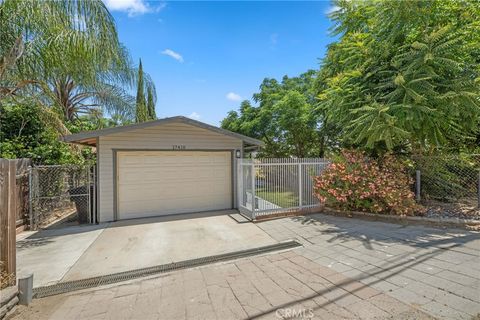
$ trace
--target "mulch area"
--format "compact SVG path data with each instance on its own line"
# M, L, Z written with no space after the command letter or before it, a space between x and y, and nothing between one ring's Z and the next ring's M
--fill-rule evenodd
M422 216L429 218L437 218L441 219L448 218L454 218L474 220L480 220L480 209L477 202L473 200L464 201L460 201L453 203L448 203L436 201L431 200L423 204L426 208L426 213Z

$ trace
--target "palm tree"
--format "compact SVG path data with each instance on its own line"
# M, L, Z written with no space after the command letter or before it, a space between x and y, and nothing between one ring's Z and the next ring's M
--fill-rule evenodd
M30 0L26 6L22 1L4 0L0 5L0 92L0 98L20 96L24 95L36 97L43 103L45 111L44 118L51 122L65 134L66 131L61 121L70 121L85 113L96 113L100 111L122 116L127 119L132 118L135 105L134 98L129 92L135 85L137 79L136 70L125 47L119 42L114 20L101 0L66 0L52 1Z
M23 1L5 0L0 5L0 27L1 31L0 54L0 79L3 93L14 93L24 88L29 84L37 84L43 79L48 79L60 72L71 75L85 75L85 69L104 70L113 63L117 66L126 65L125 51L118 39L114 20L101 0L73 0L47 1L35 0L29 1L27 6ZM92 59L96 62L92 67L89 63Z
M69 76L65 76L50 80L47 95L52 95L53 104L57 107L60 114L62 114L65 121L72 121L84 114L102 114L105 112L109 113L123 114L125 119L131 118L132 114L132 107L134 104L134 97L120 86L97 80L93 83L87 84L77 82Z

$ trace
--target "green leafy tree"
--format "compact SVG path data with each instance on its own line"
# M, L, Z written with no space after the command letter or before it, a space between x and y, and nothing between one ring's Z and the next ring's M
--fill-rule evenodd
M81 150L73 148L66 144L59 141L56 129L44 122L41 116L43 109L34 99L20 99L20 101L11 99L3 99L0 108L0 158L7 158L11 159L20 158L30 158L35 164L55 164L82 163L92 156L90 148L84 148Z
M288 153L300 157L313 156L312 151L316 150L318 142L317 135L315 130L317 122L312 107L307 101L306 96L297 91L291 90L286 93L284 97L273 106L273 113L276 118L276 122L282 131L283 141L288 147Z
M143 69L141 59L140 61L138 71L137 95L136 98L136 123L148 121L149 120L149 116L144 92Z
M316 100L314 86L316 72L312 70L297 77L290 78L285 76L280 83L274 79L265 78L260 87L260 92L254 94L253 99L259 106L252 106L249 101L242 101L239 112L231 111L222 122L222 127L232 131L237 132L263 140L266 144L262 154L266 156L282 157L297 156L295 157L323 156L325 151L324 147L321 143L319 126L321 115L316 110Z
M319 76L323 82L319 87L320 109L326 114L325 120L336 124L340 131L340 143L345 146L365 148L376 154L388 151L423 153L435 150L456 149L472 144L478 136L480 125L480 67L480 3L476 1L410 1L406 2L386 1L351 1L341 0L334 3L340 8L331 15L335 23L334 33L341 36L339 41L330 46Z

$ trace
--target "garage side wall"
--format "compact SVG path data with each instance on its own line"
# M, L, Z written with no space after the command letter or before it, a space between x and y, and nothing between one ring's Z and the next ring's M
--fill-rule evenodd
M185 148L185 150L242 150L242 140L210 131L208 130L184 124L166 124L155 127L152 127L130 131L122 133L117 133L100 137L98 143L98 177L99 181L98 185L99 193L99 222L106 222L114 220L114 174L114 150L126 150L130 149L135 150L173 150L174 148ZM233 191L235 196L236 194L237 180L236 159L234 155L232 166ZM234 198L234 207L237 207L236 202L236 196Z

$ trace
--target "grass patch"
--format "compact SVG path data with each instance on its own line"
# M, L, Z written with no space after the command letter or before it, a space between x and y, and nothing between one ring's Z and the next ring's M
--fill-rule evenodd
M298 206L298 196L293 193L294 192L288 191L281 191L275 192L269 191L264 188L258 188L255 192L257 197L259 197L276 205L283 208L295 207Z

